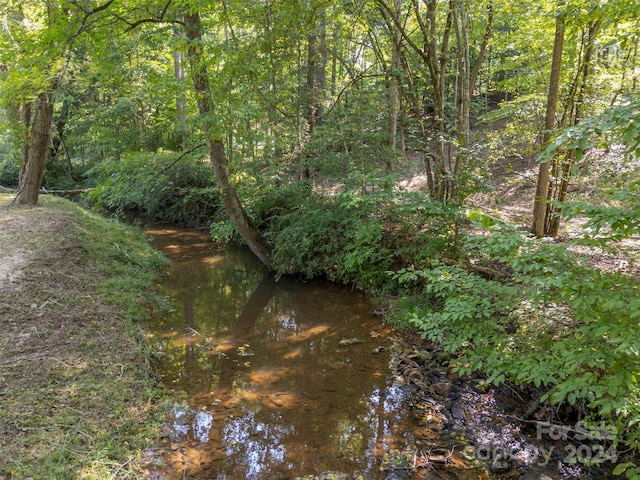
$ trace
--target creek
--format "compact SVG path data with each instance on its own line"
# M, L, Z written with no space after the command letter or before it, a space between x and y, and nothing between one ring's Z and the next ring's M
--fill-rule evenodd
M170 258L170 266L156 289L171 302L168 311L156 313L146 329L147 340L153 349L156 367L171 401L169 423L149 456L150 464L145 477L155 480L199 479L250 480L309 478L362 478L368 480L531 478L605 478L572 475L540 462L551 446L536 446L506 414L508 408L498 405L492 392L477 389L480 382L449 378L446 368L418 368L417 361L436 357L439 352L415 351L399 345L398 335L373 314L377 306L364 296L343 287L320 281L298 281L270 276L250 253L241 247L214 244L206 233L173 227L148 229L155 246ZM416 403L416 389L432 393L428 399ZM404 369L404 377L413 378L414 383L399 380L399 370Z

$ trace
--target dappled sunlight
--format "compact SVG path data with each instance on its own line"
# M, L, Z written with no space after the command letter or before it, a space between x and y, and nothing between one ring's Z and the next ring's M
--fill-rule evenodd
M173 303L168 315L159 318L149 339L159 350L157 367L178 402L184 402L190 406L174 410L171 440L163 460L179 475L185 467L193 478L281 478L302 475L313 465L321 465L322 470L367 468L367 478L379 478L375 451L368 443L371 438L391 448L403 439L393 431L410 421L408 412L402 412L402 393L391 389L393 378L388 369L388 332L371 313L376 308L364 298L339 287L319 282L297 283L287 279L275 281L258 268L249 267L238 257L239 251L227 251L211 269L210 255L195 255L190 258L176 257L163 284ZM173 250L173 242L165 242Z
M266 406L273 408L291 409L299 407L301 403L301 400L298 396L288 392L279 392L272 394L269 398L269 402L266 403Z
M211 257L206 257L202 259L202 263L203 263L207 265L212 266L218 265L224 263L224 257L220 256L213 256Z
M196 336L190 335L176 336L178 335L172 337L168 345L168 346L173 347L178 347L188 345L192 345L201 342L201 339Z
M298 358L303 354L303 349L301 348L297 348L293 350L292 350L287 353L283 355L283 358L288 360Z
M287 367L274 367L265 367L251 371L248 375L249 382L253 385L270 385L285 381L289 378L299 373L299 368Z
M294 343L300 342L304 342L314 337L319 336L325 333L332 328L328 325L317 325L298 332L292 336L287 337L286 341Z

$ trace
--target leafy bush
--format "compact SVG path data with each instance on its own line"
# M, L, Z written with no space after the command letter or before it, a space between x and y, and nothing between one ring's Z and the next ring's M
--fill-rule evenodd
M530 384L547 389L544 398L554 402L581 403L590 409L592 418L605 419L621 432L620 439L634 449L640 448L640 430L634 420L640 417L640 387L637 380L640 369L640 341L637 332L640 321L639 282L618 274L606 274L587 267L563 245L533 239L514 228L498 223L479 235L468 237L465 241L466 260L473 265L496 263L509 270L511 276L500 281L483 277L457 265L449 266L435 262L422 264L423 269L405 268L389 274L401 285L411 284L418 295L406 299L398 305L407 321L426 338L441 343L446 351L457 354L451 366L462 375L477 371L487 372L490 381L497 383L507 380L520 384Z
M15 187L18 185L19 177L19 169L17 164L15 160L12 156L8 155L2 155L0 158L0 186L11 187Z
M616 242L640 233L640 179L632 182L628 185L615 188L609 188L604 190L607 195L608 205L595 205L584 202L555 202L562 210L562 216L568 219L585 216L587 220L583 225L585 232L581 243L603 247L611 246L611 242Z
M221 218L222 212L219 195L211 169L201 161L188 161L184 159L178 164L170 166L175 154L167 153L131 153L118 160L105 161L96 167L89 173L97 182L97 187L90 195L91 201L99 208L103 208L120 214L126 211L135 211L154 220L195 227L207 227L214 220Z
M301 274L307 277L322 276L334 281L351 284L370 293L390 291L390 278L384 273L394 265L404 265L409 259L422 258L453 252L456 246L457 227L460 216L457 208L433 201L422 194L387 191L381 188L371 193L351 192L325 197L312 193L308 184L299 182L280 189L269 190L260 198L261 210L253 211L274 246L274 260L280 274Z
M393 254L383 243L383 235L384 225L376 214L377 202L373 196L361 196L354 194L341 194L331 198L313 197L289 212L283 212L273 220L273 226L270 232L270 237L274 245L274 260L281 274L299 273L308 277L323 276L335 281L353 284L358 287L368 289L377 287L384 278L384 271L389 268L394 258Z
M327 115L322 125L317 127L302 152L300 166L326 179L338 179L346 184L348 190L360 188L365 180L370 176L385 170L387 163L393 165L401 158L398 150L389 148L387 144L388 132L387 128L388 122L386 115L387 107L384 95L372 95L372 91L383 87L379 85L372 85L365 89L353 91Z

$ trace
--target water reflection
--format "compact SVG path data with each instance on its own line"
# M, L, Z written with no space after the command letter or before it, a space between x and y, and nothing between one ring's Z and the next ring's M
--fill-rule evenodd
M284 279L277 282L254 259L239 248L222 248L209 242L207 235L174 229L150 231L157 246L172 258L171 268L158 289L170 298L175 310L155 319L149 333L158 354L158 367L166 384L175 394L174 422L165 462L169 468L156 472L156 478L200 478L239 479L291 478L333 470L372 479L385 478L379 471L378 455L401 440L405 422L400 391L392 386L386 354L376 347L387 345L390 333L370 314L375 308L367 299L331 285L314 282L298 283Z

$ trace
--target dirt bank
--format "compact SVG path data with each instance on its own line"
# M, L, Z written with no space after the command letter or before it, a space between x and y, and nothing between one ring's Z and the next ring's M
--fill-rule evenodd
M148 438L153 438L156 422L150 418L155 408L151 401L154 384L134 320L144 311L143 303L147 300L141 293L152 284L154 267L162 261L138 233L84 211L67 201L51 197L42 198L40 207L10 208L11 196L0 194L0 388L0 478L135 478L139 469L138 460Z

